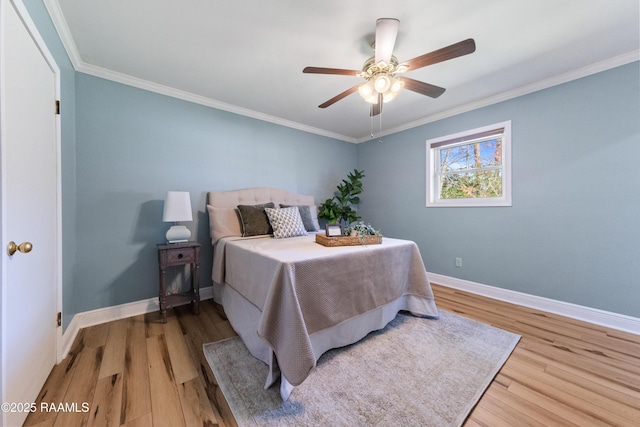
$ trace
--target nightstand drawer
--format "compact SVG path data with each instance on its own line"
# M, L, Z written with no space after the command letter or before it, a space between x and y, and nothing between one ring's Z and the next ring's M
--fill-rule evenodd
M175 249L171 249L167 251L167 265L179 264L192 263L195 261L195 252L194 248L177 248Z

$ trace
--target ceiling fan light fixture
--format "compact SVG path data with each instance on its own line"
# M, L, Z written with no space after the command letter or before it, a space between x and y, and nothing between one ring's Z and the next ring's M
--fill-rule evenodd
M397 94L389 91L383 94L383 103L387 103L394 99L395 98Z
M325 108L351 94L357 90L365 101L375 105L370 110L371 117L381 114L381 107L378 103L391 101L406 86L408 90L433 98L438 98L446 89L406 77L395 78L396 74L419 69L434 64L460 57L475 52L476 48L475 41L470 38L422 55L402 63L393 55L393 49L398 32L399 22L396 18L381 18L376 21L376 31L374 43L370 46L375 50L374 55L365 61L361 71L342 69L318 67L307 67L303 68L303 73L332 74L364 78L366 82L352 87L318 106L320 108Z
M395 79L392 75L385 73L378 73L372 77L365 83L364 83L358 87L358 92L365 101L372 104L378 104L378 95L382 94L384 103L388 102L394 99L398 93L400 93L404 87L405 83L400 79Z
M383 73L379 73L373 78L375 91L383 94L389 90L392 84L392 78L388 75Z
M369 103L376 104L378 95L374 87L374 83L370 80L358 87L359 93L364 100Z
M393 93L395 97L399 92L401 92L405 85L404 81L397 79L393 78L395 79L392 79L392 84L389 90L389 92Z

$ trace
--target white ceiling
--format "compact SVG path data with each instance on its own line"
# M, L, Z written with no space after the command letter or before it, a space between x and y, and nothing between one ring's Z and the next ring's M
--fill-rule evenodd
M288 0L187 0L44 0L77 70L210 106L355 143L369 140L372 127L368 104L355 93L323 110L316 106L363 80L349 76L302 74L304 66L358 69L373 52L369 45L374 38L376 18L391 17L401 20L394 53L401 62L468 38L474 38L477 48L475 53L407 73L408 77L444 87L448 90L437 100L405 90L383 108L382 116L372 122L377 137L627 63L640 59L640 13L638 0L330 0L314 1Z

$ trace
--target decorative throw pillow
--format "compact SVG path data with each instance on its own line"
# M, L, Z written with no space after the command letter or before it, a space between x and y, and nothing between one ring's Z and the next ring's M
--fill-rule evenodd
M239 211L235 208L223 208L207 205L207 210L209 214L210 234L214 245L221 238L232 236L242 236L242 230L239 218Z
M297 207L288 207L279 209L266 208L265 211L273 228L274 238L284 238L304 235L308 235Z
M280 208L297 207L299 211L300 215L306 231L318 231L320 226L316 227L311 210L311 206L301 205L288 205L280 204Z
M320 230L320 226L318 220L318 209L317 205L310 205L309 208L310 206L311 215L314 226L314 230L316 231Z
M242 236L244 237L273 234L273 230L271 226L268 218L265 212L265 208L274 208L274 203L270 202L265 204L251 205L238 205L238 209L240 216L242 227Z

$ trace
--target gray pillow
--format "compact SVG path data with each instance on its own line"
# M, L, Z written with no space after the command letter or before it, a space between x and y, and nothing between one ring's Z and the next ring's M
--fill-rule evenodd
M264 209L267 208L273 208L275 207L274 203L270 202L265 204L251 205L237 205L240 216L242 227L242 236L244 237L273 234L273 231L266 213Z
M306 231L317 231L317 228L315 226L311 212L310 206L302 205L288 205L280 204L280 208L297 207L299 211Z

